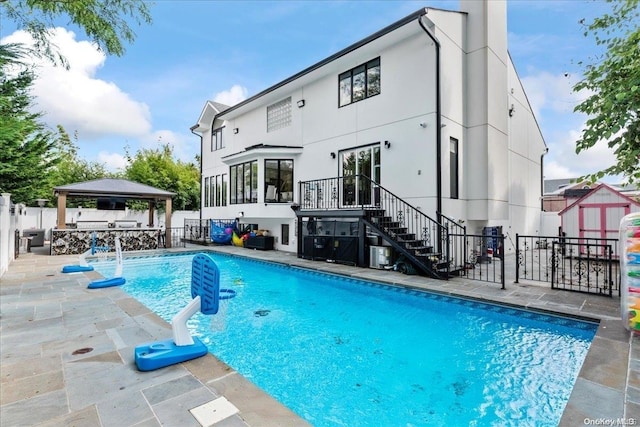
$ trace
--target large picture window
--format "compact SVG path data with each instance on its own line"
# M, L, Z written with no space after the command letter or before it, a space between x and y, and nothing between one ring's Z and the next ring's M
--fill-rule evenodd
M236 165L230 167L230 204L253 203L257 203L257 190L258 186L257 171L257 160Z
M341 107L380 94L380 58L377 58L343 73L339 75L339 106Z
M265 203L281 203L293 201L293 160L265 160L265 180L264 197Z

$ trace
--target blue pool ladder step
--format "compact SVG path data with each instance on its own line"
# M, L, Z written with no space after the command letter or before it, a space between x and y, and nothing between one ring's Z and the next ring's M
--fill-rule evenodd
M172 327L173 339L144 344L136 347L134 353L136 365L140 371L150 371L203 356L208 352L206 346L196 337L192 337L187 326L187 321L200 310L204 314L213 315L218 312L220 299L227 299L235 297L235 291L228 289L220 289L219 285L220 277L219 269L210 255L206 254L197 254L192 261L191 293L193 300L172 318Z

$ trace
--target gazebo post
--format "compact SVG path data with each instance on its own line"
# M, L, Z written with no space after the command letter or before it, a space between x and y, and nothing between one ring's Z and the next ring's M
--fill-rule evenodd
M171 241L171 221L172 205L172 201L171 197L167 197L165 201L165 235L166 248L172 248Z
M67 194L63 192L58 192L57 211L57 229L66 229L66 204Z
M149 210L148 227L154 227L154 212L155 202L151 200L148 203Z

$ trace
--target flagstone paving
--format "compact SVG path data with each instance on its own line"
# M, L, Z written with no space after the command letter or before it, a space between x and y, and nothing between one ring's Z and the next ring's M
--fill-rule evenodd
M171 337L170 325L118 288L88 290L87 284L98 276L96 272L67 275L60 273L61 266L76 262L78 257L48 256L47 246L19 256L0 279L0 426L169 426L202 426L189 410L223 396L238 409L237 413L215 423L216 426L303 426L307 423L228 366L211 355L151 372L139 372L133 361L133 348L141 343ZM561 420L560 426L585 425L589 420L608 419L626 419L630 425L640 421L640 342L623 328L619 316L619 299L558 291L533 283L508 283L504 291L496 284L458 279L439 281L417 276L407 276L391 271L375 270L301 259L292 254L278 251L257 251L230 247L207 248L223 252L416 288L598 320L600 325ZM191 247L186 250L206 250L201 247Z

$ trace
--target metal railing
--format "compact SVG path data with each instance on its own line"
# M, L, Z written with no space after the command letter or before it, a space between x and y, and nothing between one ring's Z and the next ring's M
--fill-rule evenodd
M457 267L451 267L453 273L468 279L501 284L501 289L505 289L506 280L505 277L505 266L502 248L504 248L504 235L494 236L462 234L450 234L450 245L454 246L452 253L451 264ZM458 267L462 264L462 268Z
M356 209L366 211L365 220L372 226L398 250L410 258L413 263L423 270L438 277L448 277L449 271L449 245L442 243L449 241L447 228L363 174L345 177L338 177L299 182L300 210L333 210Z
M210 240L210 219L185 219L184 222L183 234L183 238L188 241L195 242L206 242Z
M600 294L612 296L614 291L620 292L620 277L618 243L618 239L586 238L559 236L538 236L516 235L516 284L521 279L550 283L553 288Z
M172 248L185 247L186 243L184 237L184 227L169 227L171 246ZM160 235L159 247L161 247L161 243L166 245L164 240L167 238L163 235Z

